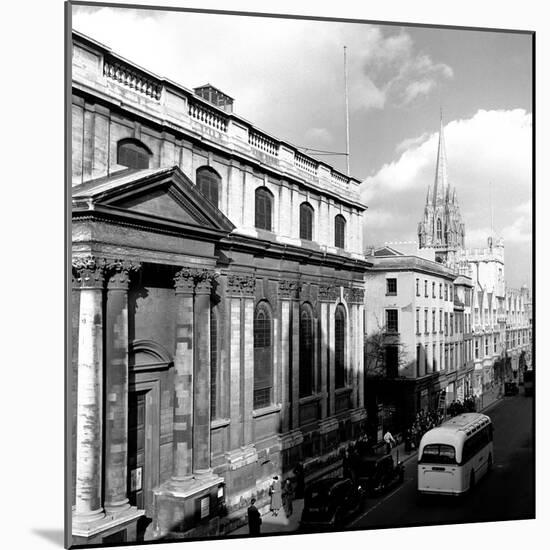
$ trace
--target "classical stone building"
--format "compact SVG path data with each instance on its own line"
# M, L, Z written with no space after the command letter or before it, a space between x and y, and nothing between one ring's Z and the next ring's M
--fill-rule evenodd
M117 542L144 537L199 535L223 532L223 514L245 509L253 495L265 504L272 475L287 477L300 462L306 479L339 471L339 447L359 436L365 425L363 354L364 273L369 264L362 254L361 219L365 208L359 199L358 182L258 129L233 112L233 98L208 84L192 91L135 65L88 37L72 33L72 367L68 375L71 409L73 509L73 543Z

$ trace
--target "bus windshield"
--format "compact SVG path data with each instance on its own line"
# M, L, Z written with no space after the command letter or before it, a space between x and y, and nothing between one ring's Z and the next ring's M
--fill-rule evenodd
M424 447L420 462L424 463L439 464L456 464L455 449L453 446L444 444L429 444Z

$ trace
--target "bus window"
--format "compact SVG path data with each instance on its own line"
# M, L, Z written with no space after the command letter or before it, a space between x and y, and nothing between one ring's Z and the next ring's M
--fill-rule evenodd
M454 447L450 445L429 444L425 446L422 455L420 462L431 464L456 464L455 453Z

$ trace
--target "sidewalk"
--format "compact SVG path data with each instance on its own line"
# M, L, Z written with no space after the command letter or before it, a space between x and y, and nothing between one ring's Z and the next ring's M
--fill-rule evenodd
M287 518L282 507L277 516L273 516L269 510L269 506L265 506L260 509L262 516L261 534L284 533L289 533L294 532L298 529L304 503L303 499L296 499L293 503L293 513L290 518ZM239 535L249 535L248 525L246 524L241 527L227 534L228 536Z

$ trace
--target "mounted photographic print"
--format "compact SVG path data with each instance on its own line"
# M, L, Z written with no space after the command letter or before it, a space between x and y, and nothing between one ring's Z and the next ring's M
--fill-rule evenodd
M195 540L513 520L535 518L532 205L533 201L533 32L356 21L72 2L67 4L68 175L70 266L67 381L66 544L71 547Z

